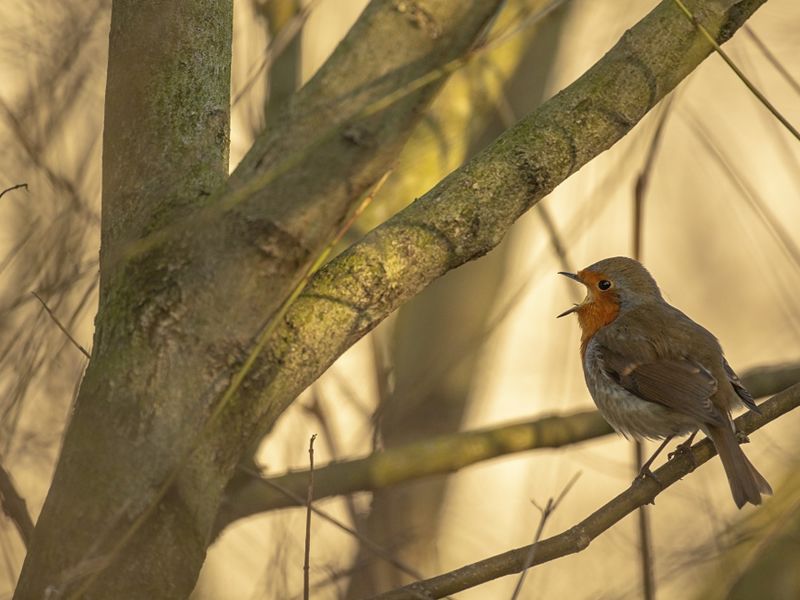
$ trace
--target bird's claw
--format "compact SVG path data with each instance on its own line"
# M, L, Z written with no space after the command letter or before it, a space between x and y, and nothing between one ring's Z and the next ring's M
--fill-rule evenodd
M692 454L690 451L691 446L691 442L683 442L678 444L673 451L668 453L668 460L671 460L675 457L687 454Z
M663 490L665 487L655 474L650 468L646 466L641 469L636 477L633 482L634 484L639 481L643 481L647 479L651 479L653 481Z
M688 457L692 464L692 471L698 466L693 452L691 452L692 438L691 438L677 445L673 451L668 453L668 462L674 458L684 456L688 456Z
M744 433L736 430L735 435L739 444L749 443L750 442L749 437Z

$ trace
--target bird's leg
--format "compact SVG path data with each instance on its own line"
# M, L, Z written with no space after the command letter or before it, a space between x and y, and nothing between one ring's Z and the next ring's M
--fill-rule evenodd
M648 477L652 479L661 486L661 482L659 481L651 470L650 467L659 454L661 453L668 443L672 440L674 436L670 436L665 439L647 461L642 465L638 474L634 481L647 478Z
M698 434L699 430L695 430L687 439L676 446L674 451L670 452L668 455L668 460L670 460L674 457L686 453L690 448L696 435Z

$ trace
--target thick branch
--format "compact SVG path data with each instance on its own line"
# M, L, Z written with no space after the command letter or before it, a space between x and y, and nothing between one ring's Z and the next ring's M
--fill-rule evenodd
M314 278L287 315L285 326L278 331L255 383L263 391L264 411L259 416L262 427L269 426L293 399L351 345L405 301L447 271L490 251L502 238L517 218L584 164L619 140L665 95L707 56L712 49L672 0L665 0L633 28L587 73L503 135L485 151L327 265ZM694 2L693 8L722 43L762 4L764 0L745 0L720 13L711 12L718 2Z
M639 479L625 491L567 531L535 544L535 564L540 564L586 549L593 540L636 509L653 502L657 495L717 454L712 443L706 439L692 446L691 455L679 455L654 473L661 485L650 479ZM518 572L524 568L526 558L532 551L532 546L525 546L492 557L445 574L379 595L375 600L400 600L421 598L438 598L461 591L500 577ZM775 396L760 406L762 415L749 412L736 419L737 429L746 434L750 434L800 405L800 383Z
M152 0L146 9L131 0L113 0L105 133L100 303L92 355L64 441L62 452L16 592L16 598L40 598L46 589L66 597L73 593L89 598L180 598L190 594L203 558L224 485L258 425L252 398L260 386L243 385L245 398L236 398L219 418L210 417L261 328L364 190L386 171L444 78L429 82L368 116L364 108L469 50L502 0L461 2L373 0L324 67L291 104L277 126L259 139L226 186L231 1ZM208 206L218 209L215 220L203 219Z
M558 415L478 430L443 435L379 452L363 458L330 464L315 471L315 499L363 491L370 491L429 476L449 474L473 464L508 454L543 448L555 448L582 442L612 433L612 429L597 411L591 410L568 415ZM254 476L228 489L215 525L215 536L231 522L257 513L299 505L294 498L301 497L307 486L308 473L304 470L262 479ZM756 398L778 393L800 381L800 364L792 364L758 367L749 370L742 375L742 383ZM281 489L289 490L295 497L282 493Z
M750 369L741 376L742 382L754 398L759 398L775 394L799 382L800 382L800 363L788 363L784 364L757 367Z

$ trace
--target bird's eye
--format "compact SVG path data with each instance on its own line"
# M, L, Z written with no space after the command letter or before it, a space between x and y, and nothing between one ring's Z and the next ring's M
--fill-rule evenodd
M600 280L597 285L600 290L604 291L609 289L612 285L611 281L605 280Z

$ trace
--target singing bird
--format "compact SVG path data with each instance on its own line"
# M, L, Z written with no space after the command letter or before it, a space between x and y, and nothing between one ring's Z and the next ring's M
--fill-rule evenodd
M761 504L763 494L773 494L770 485L746 457L739 444L730 412L741 404L758 413L755 402L727 361L715 336L665 301L654 278L638 261L625 257L612 257L600 261L576 273L559 273L584 285L588 293L583 301L557 316L577 314L582 333L580 349L586 384L599 410L616 431L635 438L664 439L663 443L642 469L642 474L651 474L648 467L672 437L703 431L713 442L722 462L736 506L740 508L746 503Z

